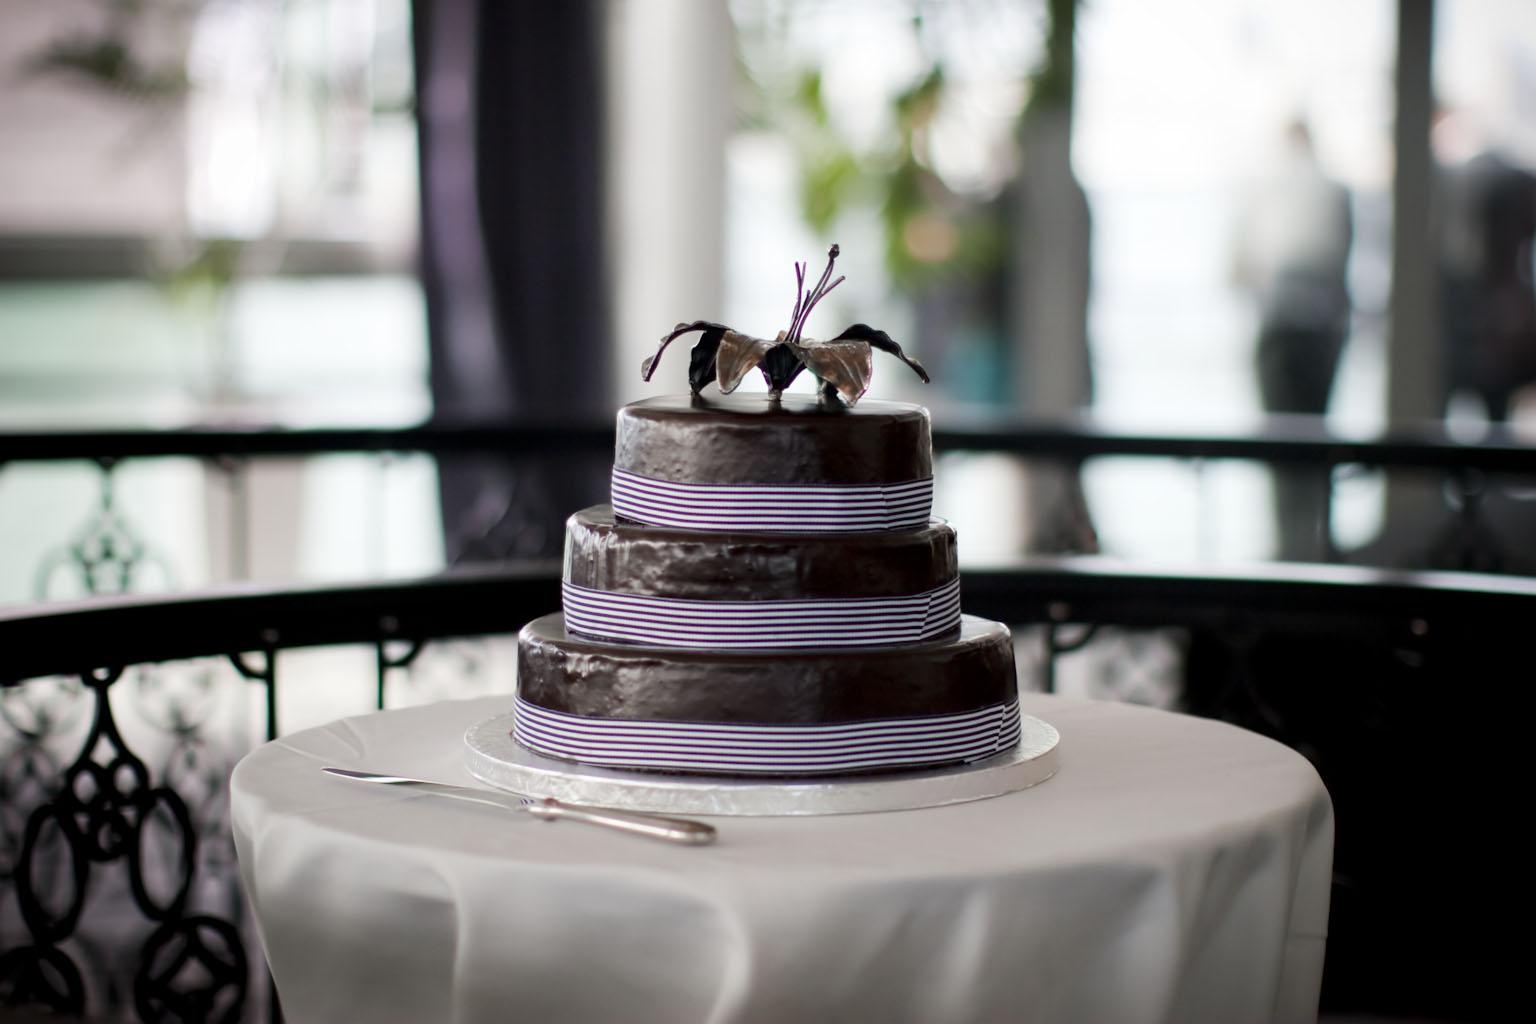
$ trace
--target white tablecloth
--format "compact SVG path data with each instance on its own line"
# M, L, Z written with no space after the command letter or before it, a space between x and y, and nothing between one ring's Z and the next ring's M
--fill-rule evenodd
M507 710L508 698L496 697L363 716L300 732L261 747L238 764L232 783L234 828L241 868L285 1012L291 1021L449 1022L560 1021L1198 1022L1297 1021L1315 1018L1325 940L1333 834L1331 802L1310 764L1277 743L1224 724L1124 705L1026 696L1023 707L1061 732L1060 773L1032 789L977 803L897 813L809 818L717 818L718 845L688 848L325 776L317 768L328 763L478 786L461 766L464 729Z

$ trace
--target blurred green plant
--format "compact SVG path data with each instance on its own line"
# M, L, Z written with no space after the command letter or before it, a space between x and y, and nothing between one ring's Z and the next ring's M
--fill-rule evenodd
M1046 0L1046 17L1044 27L1045 44L1040 65L1031 76L1029 97L1021 114L1021 120L1045 108L1071 109L1075 90L1075 22L1080 0Z
M996 199L957 194L934 170L931 148L934 122L954 92L944 59L931 56L924 71L888 100L893 130L875 147L861 152L831 116L824 92L824 67L805 63L790 74L787 88L774 78L755 75L744 58L737 60L743 89L743 127L775 129L787 139L797 165L800 215L817 235L829 236L838 218L859 204L877 210L884 240L884 261L894 287L911 292L956 276L975 277L997 271L1007 256L1007 228ZM1077 0L1043 0L1043 58L1032 73L1019 69L1027 88L1015 117L1015 140L1030 113L1049 107L1070 106L1073 86L1073 37ZM783 33L796 16L794 3L780 7L778 20L762 19L763 34ZM925 3L913 0L908 20L915 35L923 36Z
M132 104L136 110L179 111L195 88L187 71L186 43L193 22L206 0L99 0L100 11L96 25L50 42L21 64L23 77L66 80L99 96ZM214 362L208 387L215 394L224 394L231 388L226 315L231 290L240 273L245 244L238 239L202 237L183 231L157 245L148 278L160 286L172 307L200 322L213 345ZM142 56L139 41L154 37L156 50L164 55L152 59ZM134 146L148 145L154 134L141 132L134 135ZM180 45L167 45L166 32L172 33Z
M944 68L936 63L925 75L891 99L894 130L884 146L861 153L831 119L823 94L823 70L817 66L801 69L788 96L776 99L755 85L762 124L778 129L789 141L797 164L799 209L804 222L820 236L831 236L836 221L850 208L863 203L877 210L884 237L884 262L895 285L912 288L958 270L976 270L995 265L1001 254L1002 239L993 218L978 215L974 200L955 194L931 168L927 142L930 126L943 101L946 83Z
M191 88L183 55L153 63L137 54L132 41L147 34L146 23L151 12L188 20L202 0L98 0L102 13L98 27L50 42L22 65L25 73L36 76L65 76L105 93L138 101L165 102L182 100Z
M87 38L83 37L54 42L30 62L29 69L36 74L62 73L74 76L102 89L140 100L180 99L188 90L190 84L183 67L169 65L151 66L139 61L120 38Z
M96 25L50 42L21 63L25 78L56 78L74 83L104 97L129 101L137 106L180 107L194 89L186 67L185 45L166 47L163 32L169 27L183 41L204 0L98 0L100 12ZM211 311L237 274L241 245L232 239L179 239L175 249L182 254L151 275L162 283L173 303ZM136 41L155 35L160 49L174 53L151 61L136 51ZM143 135L135 141L144 145Z
M891 292L912 309L911 338L951 397L967 402L1002 405L1019 402L1018 276L1053 240L1021 236L1024 198L1036 169L1049 190L1061 169L1033 166L1031 161L1060 159L1070 127L1074 85L1076 0L958 0L942 5L916 0L896 8L920 61L909 79L886 94L878 132L869 123L855 123L826 91L829 79L848 81L842 52L820 44L840 32L863 32L873 20L886 41L903 30L888 4L873 8L827 0L736 0L742 129L773 132L785 141L793 161L800 218L824 239L845 234L839 220L872 216L878 227ZM983 133L967 140L989 161L945 180L938 168L956 165L939 146L969 123ZM811 36L806 28L829 16L832 36Z
M206 238L198 241L184 258L170 261L158 278L171 302L188 309L213 313L229 287L239 274L245 246L241 240L226 238Z

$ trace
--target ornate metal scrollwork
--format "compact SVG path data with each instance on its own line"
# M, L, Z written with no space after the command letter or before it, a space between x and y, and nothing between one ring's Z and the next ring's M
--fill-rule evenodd
M514 670L515 649L484 637L460 637L430 641L381 641L377 642L379 691L379 707L386 707L386 681L396 679L388 690L390 707L492 694L504 689Z
M80 928L95 868L120 862L134 909L156 926L143 945L133 988L134 1005L145 1020L235 1020L244 1008L249 980L247 957L238 928L226 920L190 912L198 859L199 831L186 800L168 785L155 785L144 762L125 744L112 711L108 690L123 672L115 669L81 675L94 700L94 717L76 760L64 771L60 788L32 810L25 824L12 880L29 943L0 952L0 1003L41 1006L59 1013L84 1013L87 993L74 947L89 948Z
M424 641L416 639L380 640L375 642L376 660L376 706L383 710L387 704L388 679L392 670L408 670L424 648ZM387 631L394 632L394 623L386 623Z
M1065 620L1072 610L1055 603L1048 611L1052 620L1042 625L1038 661L1042 687L1049 692L1059 692L1065 676L1071 695L1165 708L1177 707L1183 688L1184 652L1188 640L1182 630L1128 628L1097 622L1074 622ZM1062 673L1062 659L1068 655L1080 655L1069 672Z
M1100 627L1095 623L1080 624L1075 629L1075 633L1068 633L1073 627L1065 621L1071 610L1053 607L1049 610L1053 620L1046 624L1042 635L1044 676L1044 691L1050 694L1057 691L1057 659L1061 655L1078 651L1087 645Z
M13 732L17 741L0 751L0 883L9 883L18 862L27 821L32 809L52 799L61 783L64 767L49 746L76 726L84 706L83 689L76 677L49 677L31 681L27 686L0 690L0 721Z
M54 595L53 583L63 569L71 570L86 594L118 594L142 588L142 578L147 570L157 570L168 584L174 584L175 576L169 562L146 543L116 504L112 460L100 460L101 480L98 503L92 514L69 541L45 554L36 571L34 582L34 595L42 600Z
M23 946L0 953L0 1005L36 1006L61 1015L81 1016L85 1009L85 986L79 970L68 956L52 946Z
M249 966L238 930L228 922L213 917L200 915L169 921L151 935L144 947L134 985L135 1006L143 1020L233 1022L240 1018Z

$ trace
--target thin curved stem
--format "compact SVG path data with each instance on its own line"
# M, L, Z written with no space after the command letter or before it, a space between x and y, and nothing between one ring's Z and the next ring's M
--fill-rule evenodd
M821 298L845 279L840 277L828 284L837 257L840 253L840 247L834 243L828 250L828 263L816 285L803 305L797 304L797 313L791 324L791 328L787 336L787 341L798 342L805 323L812 309Z
M823 287L819 286L817 291L810 298L800 316L800 322L796 326L792 340L799 341L805 323L813 307L832 290L846 279L842 275Z
M805 298L804 289L804 275L806 267L805 263L798 261L794 264L797 282L797 298L792 312L790 328L792 331L795 324L799 319Z

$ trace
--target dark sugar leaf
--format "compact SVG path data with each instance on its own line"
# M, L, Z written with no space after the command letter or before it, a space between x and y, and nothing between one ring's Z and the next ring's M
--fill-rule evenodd
M802 346L791 346L803 363L823 385L825 389L839 396L850 406L856 403L867 389L872 372L872 350L869 344L855 339L824 342L811 341Z
M719 344L716 362L716 379L722 394L728 394L734 391L743 377L753 368L759 365L763 357L777 343L744 335L728 329L724 334Z
M714 358L721 338L728 329L725 325L700 320L689 323L680 323L668 334L663 336L657 352L642 363L641 371L643 381L650 381L663 353L669 344L681 335L697 331L703 332L693 351L690 361L689 379L693 392L698 393L702 387L715 377Z
M895 356L909 366L926 383L931 381L929 375L919 362L905 355L900 346L886 332L875 329L863 323L855 323L831 341L854 340L867 342L874 348Z
M759 365L772 393L784 392L805 367L796 354L786 344L780 343L771 348L763 357Z
M729 330L722 325L713 325L703 333L691 352L690 359L689 378L691 391L696 395L716 377L716 357L722 338Z

